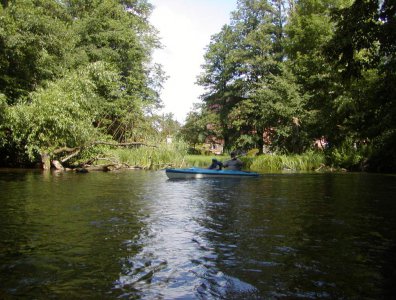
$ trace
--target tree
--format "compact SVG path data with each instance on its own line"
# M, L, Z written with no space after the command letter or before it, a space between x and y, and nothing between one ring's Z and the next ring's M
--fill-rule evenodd
M79 37L75 52L77 57L86 57L87 62L105 61L117 68L120 75L120 79L123 83L122 89L127 96L117 102L120 106L108 111L106 124L108 125L108 132L117 140L122 142L144 138L147 134L147 130L152 126L145 121L144 111L149 111L160 106L159 93L165 78L160 66L150 64L153 49L160 46L155 29L148 24L146 20L152 8L146 1L126 1L106 0L104 1L91 1L87 3L79 1L72 1L68 2L69 9L75 17L73 28Z
M300 86L296 83L292 73L283 65L282 72L278 75L267 76L265 80L261 80L250 99L238 103L230 114L233 124L243 132L250 132L247 130L253 130L257 132L255 139L251 140L252 146L258 146L260 150L264 148L263 137L266 136L267 142L266 149L270 151L279 151L296 153L300 153L307 148L309 141L307 138L307 129L305 124L308 120L308 116L304 108L305 100L300 91ZM246 140L246 135L241 137Z
M33 1L25 0L13 1L4 6L0 6L0 92L7 96L7 103L14 104L20 99L27 96L29 92L41 87L48 81L54 80L63 74L63 70L65 67L65 59L69 54L73 46L73 35L68 29L68 22L70 19L66 13L63 6L56 1L48 0Z
M284 2L280 1L269 2L262 0L247 1L241 0L238 4L238 9L232 14L231 25L225 26L219 34L214 36L205 56L204 72L198 82L210 90L202 97L209 109L214 109L220 116L222 132L225 140L226 148L231 148L233 144L238 142L242 133L246 141L246 135L256 134L258 136L249 140L258 142L258 149L262 149L262 139L264 128L258 127L260 120L250 121L253 115L247 112L253 107L258 108L257 99L252 97L264 79L281 73L281 65L284 59L282 40L284 36L283 29L286 14ZM244 111L246 114L238 114L236 119L236 111ZM259 112L254 117L260 117Z
M112 138L120 142L142 140L153 131L153 120L147 117L160 105L159 93L164 79L164 74L160 66L151 63L151 55L154 48L159 47L159 42L156 31L147 21L153 7L144 0L117 1L113 0L67 0L59 1L43 0L33 1L23 0L15 2L3 3L0 9L0 67L2 71L0 75L0 88L1 104L0 117L4 121L0 128L0 152L7 162L27 162L33 160L41 153L53 153L57 147L84 147L92 141L93 137Z
M371 168L381 170L392 171L396 170L395 142L396 138L396 88L394 83L396 79L396 8L393 1L362 0L354 2L351 6L337 11L334 15L334 19L337 23L337 29L333 38L326 46L326 53L330 60L342 75L342 86L344 94L349 94L348 102L339 100L338 107L351 107L344 116L344 120L351 119L346 124L348 131L353 132L361 140L372 143L374 151L370 159Z
M211 110L207 110L203 105L195 105L194 110L189 113L186 119L185 123L182 127L180 131L180 135L184 141L190 144L194 149L197 144L201 144L205 142L207 138L211 136L215 136L222 139L221 133L219 116L215 114Z
M157 130L160 134L161 138L164 139L169 136L176 136L176 135L180 129L181 126L179 122L174 119L174 117L173 113L167 113L157 117L157 123L156 121L157 127L156 125Z
M37 157L54 154L55 149L63 147L84 147L104 135L103 131L92 125L99 122L105 108L102 97L99 92L99 86L104 83L91 75L100 73L104 76L119 76L113 71L109 71L109 66L94 64L87 69L85 68L69 74L55 82L51 83L46 89L42 89L30 94L29 102L12 106L7 109L6 120L8 136L8 144L16 145L21 157L27 155L31 161L35 161Z
M307 132L312 140L324 136L333 143L337 143L341 139L343 135L340 116L336 113L335 100L343 94L341 86L339 83L339 74L328 61L323 53L323 47L331 39L334 34L335 23L331 16L332 9L339 7L346 7L352 3L348 0L327 1L303 0L296 3L291 13L286 29L287 38L285 42L285 47L289 63L297 79L297 83L301 85L301 93L305 95L306 99L305 108L311 117L304 123L308 128Z
M109 62L117 66L123 78L126 91L131 94L149 104L158 104L158 93L152 89L150 75L151 70L148 68L152 52L154 48L159 47L159 41L156 37L156 31L143 20L149 14L151 7L146 2L138 1L127 1L104 0L100 1L92 1L81 10L76 10L81 6L81 2L70 1L70 9L77 19L73 22L74 28L80 38L76 46L76 51L86 56L89 62L102 61Z

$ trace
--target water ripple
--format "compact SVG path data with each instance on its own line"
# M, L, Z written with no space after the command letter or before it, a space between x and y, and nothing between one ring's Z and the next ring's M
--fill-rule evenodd
M0 174L0 238L0 298L11 299L275 299L394 299L396 235L394 189L396 177L343 174L268 175L255 179L219 179L168 181L164 172L142 172L91 173L82 176L67 172L53 176L38 172L15 174Z

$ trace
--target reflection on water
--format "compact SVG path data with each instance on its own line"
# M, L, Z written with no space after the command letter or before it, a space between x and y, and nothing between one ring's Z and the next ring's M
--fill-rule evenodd
M136 241L142 245L141 251L125 259L122 274L116 283L116 288L127 290L123 296L131 296L136 295L136 290L140 291L139 294L149 299L156 298L176 298L185 299L199 297L205 298L222 296L229 290L233 288L239 292L256 290L253 286L238 279L223 273L217 266L218 254L210 241L206 239L205 234L210 229L200 224L200 220L204 219L206 214L205 206L211 194L207 192L214 189L223 194L228 185L230 188L235 181L229 181L226 186L220 181L203 180L205 181L167 181L157 185L149 184L145 186L147 195L150 195L150 202L147 208L148 217L142 220L145 225L145 233ZM235 245L229 245L232 249Z
M259 178L183 180L175 181L168 180L163 172L132 172L76 174L72 173L44 174L34 171L14 172L0 172L0 298L75 299L281 299L389 299L396 296L393 284L395 280L396 204L394 198L396 187L396 176L357 174L329 174L267 175Z

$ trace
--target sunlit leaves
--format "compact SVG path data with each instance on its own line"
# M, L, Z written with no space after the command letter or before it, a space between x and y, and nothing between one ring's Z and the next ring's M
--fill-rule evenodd
M159 47L157 32L147 21L153 7L144 0L123 1L111 0L94 0L90 1L70 0L57 1L49 0L34 1L23 0L10 2L0 8L0 90L2 108L0 115L2 122L0 129L1 153L27 153L32 161L41 151L50 152L57 147L81 147L94 140L108 135L118 141L135 140L142 141L152 133L154 126L146 114L160 105L159 93L165 76L160 66L151 62L151 55L154 48Z
M1 29L0 32L0 67L1 71L0 76L0 91L7 95L8 101L11 104L16 102L18 97L25 96L30 92L41 86L44 81L48 80L52 80L60 76L64 67L64 58L71 48L72 38L68 30L66 21L67 17L64 10L60 5L53 1L47 0L40 1L36 3L32 1L23 0L21 1L10 2L6 9L1 9L0 24Z
M77 52L81 52L86 54L90 62L101 61L109 62L118 68L124 82L124 87L127 92L135 95L148 104L158 104L159 100L155 88L156 84L155 80L163 80L163 78L158 76L158 66L149 64L151 58L151 54L154 48L160 46L155 29L150 26L144 16L151 10L150 6L144 2L139 1L124 3L114 0L105 0L103 1L95 1L87 8L83 12L77 11L75 13L77 17L73 25L74 29L79 36L79 40L76 46ZM142 12L143 16L133 13L135 12ZM145 10L144 5L148 5Z
M209 90L203 97L208 110L212 110L220 116L219 126L229 148L234 143L251 145L257 142L258 148L262 148L262 136L265 129L263 120L269 115L262 112L261 100L254 96L261 90L268 90L264 83L270 83L268 79L281 73L284 60L284 54L282 44L284 36L283 28L286 15L284 1L277 1L271 2L264 0L247 1L241 0L238 4L238 8L232 15L231 24L223 27L221 32L213 37L205 56L204 72L198 82ZM256 135L248 140L247 135ZM280 99L281 102L286 100Z
M92 125L96 115L98 115L99 99L100 96L96 93L96 87L95 83L89 76L88 72L80 70L78 72L69 74L62 79L50 84L46 89L41 89L31 95L29 103L20 104L9 108L9 119L8 123L11 130L14 142L25 144L26 150L30 157L33 158L43 151L49 152L59 147L67 146L71 147L82 146L99 134Z

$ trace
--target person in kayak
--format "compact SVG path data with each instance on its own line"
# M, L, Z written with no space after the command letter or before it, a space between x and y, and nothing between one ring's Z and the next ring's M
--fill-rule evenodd
M227 161L223 164L223 167L227 167L230 170L235 170L239 171L242 169L243 163L242 161L238 159L236 154L235 152L231 152L230 157L231 155L231 159Z
M222 170L223 164L219 161L218 160L213 158L212 160L212 164L207 168L210 169Z

